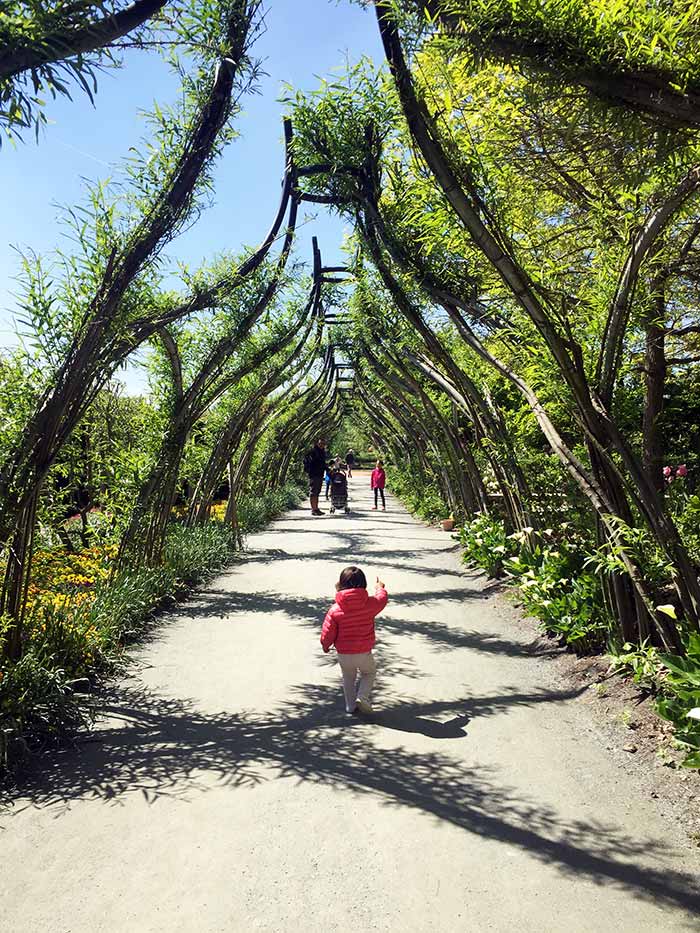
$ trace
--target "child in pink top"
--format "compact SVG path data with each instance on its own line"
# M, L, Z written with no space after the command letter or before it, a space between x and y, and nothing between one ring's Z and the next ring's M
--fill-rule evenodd
M353 566L344 569L336 586L335 604L326 613L320 640L325 654L335 645L343 679L343 685L347 714L359 712L369 715L372 711L370 698L376 672L376 665L372 652L375 642L375 631L374 620L387 604L388 596L383 582L377 578L374 597L368 595L366 577L361 569ZM360 675L359 685L355 686L358 670Z
M383 468L383 464L381 460L377 460L375 468L372 472L371 477L371 489L374 490L374 505L371 510L377 510L378 502L378 494L381 494L382 506L382 511L386 510L384 490L386 482L386 476Z

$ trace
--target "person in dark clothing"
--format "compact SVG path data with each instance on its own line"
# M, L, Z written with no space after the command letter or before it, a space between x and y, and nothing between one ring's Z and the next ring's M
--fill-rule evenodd
M304 468L309 478L309 492L311 513L316 516L325 514L319 508L319 497L326 470L326 442L324 438L318 438L314 446L306 455L304 459Z
M352 447L347 452L345 457L345 461L347 465L348 469L348 478L352 478L352 470L354 466L355 462L355 457Z

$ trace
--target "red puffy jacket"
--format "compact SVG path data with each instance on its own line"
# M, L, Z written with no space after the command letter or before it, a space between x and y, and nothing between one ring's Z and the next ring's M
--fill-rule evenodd
M375 632L374 619L386 606L388 599L387 590L378 586L374 597L370 597L365 588L354 588L341 590L336 593L335 604L327 612L323 625L320 641L326 652L334 644L338 653L346 654L365 653L371 651L375 643Z
M383 468L376 468L372 471L371 478L371 489L384 489L386 482L386 476Z

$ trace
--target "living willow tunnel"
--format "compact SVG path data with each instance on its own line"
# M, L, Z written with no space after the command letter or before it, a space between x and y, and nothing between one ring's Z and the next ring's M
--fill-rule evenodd
M218 12L201 25L213 33L201 46L181 109L171 118L155 112L155 138L125 168L128 208L105 187L93 190L75 222L77 256L62 261L58 285L41 260L26 259L22 288L38 351L0 357L0 542L5 569L0 597L2 663L59 656L75 679L92 670L86 660L132 637L145 610L194 580L194 568L219 566L250 530L301 497L304 451L322 434L336 454L353 445L364 459L382 457L392 486L410 509L428 520L453 516L468 557L495 576L508 572L530 587L532 610L576 650L624 649L698 655L700 627L698 303L700 245L697 109L699 68L670 54L654 74L619 44L627 12L618 9L597 40L578 43L574 19L556 29L558 5L548 1L554 32L524 4L511 4L507 22L471 4L394 2L372 4L384 61L353 65L342 79L290 98L284 123L279 204L257 249L227 252L184 272L176 289L160 267L170 241L195 220L211 185L213 164L225 152L240 99L256 82L250 48L262 22L258 2L211 0ZM314 211L338 214L348 231L338 260L325 262L317 239L304 257L299 229L312 226ZM665 20L634 23L642 49L690 48L684 18L668 3ZM148 348L149 396L125 397L115 376L142 349Z

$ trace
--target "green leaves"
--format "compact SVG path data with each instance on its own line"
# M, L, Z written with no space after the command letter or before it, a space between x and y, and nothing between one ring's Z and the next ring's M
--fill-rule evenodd
M663 683L663 695L657 702L657 710L661 716L675 725L675 739L686 752L687 756L682 764L689 768L700 768L700 633L690 633L686 643L686 657L679 657L661 653L659 658L668 673Z
M121 66L120 51L124 48L156 49L163 52L188 87L184 93L191 93L192 86L209 74L214 64L221 59L232 58L241 64L241 74L255 72L257 68L248 57L248 47L232 48L229 31L232 20L241 16L252 21L258 13L257 4L243 0L114 0L106 11L104 3L93 0L57 0L28 4L15 0L8 0L0 13L0 128L9 139L21 138L21 132L33 126L37 135L46 122L43 95L71 97L72 85L76 85L94 102L98 72Z

